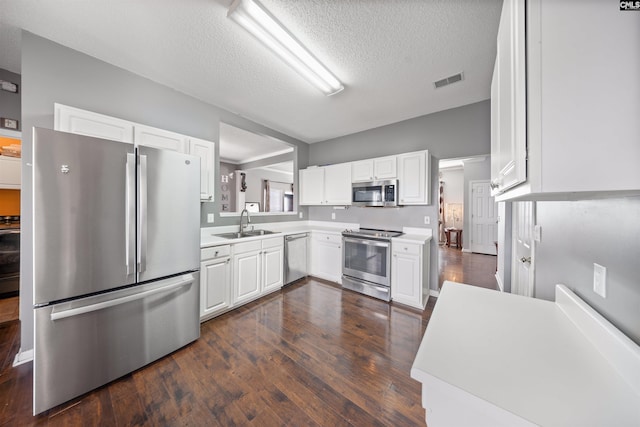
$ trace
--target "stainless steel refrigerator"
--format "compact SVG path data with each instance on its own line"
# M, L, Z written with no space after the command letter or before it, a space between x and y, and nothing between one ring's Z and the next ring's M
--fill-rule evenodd
M196 157L180 153L38 128L33 129L33 228L34 296L34 415L109 382L143 366L197 339L199 335L200 160Z

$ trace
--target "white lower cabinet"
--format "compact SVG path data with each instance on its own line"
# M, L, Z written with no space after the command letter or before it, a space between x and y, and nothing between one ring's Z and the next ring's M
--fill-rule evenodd
M281 288L283 283L284 239L280 236L251 241L205 248L201 250L201 291L200 318L201 322L209 319Z
M229 310L231 304L231 276L230 253L230 245L226 245L216 247L201 249L201 269L200 273L201 289L200 317L202 321Z
M250 301L258 297L281 288L283 284L283 262L284 242L283 237L276 237L233 245L233 291L233 304L235 305Z
M312 232L311 237L311 275L316 277L335 282L341 283L342 269L342 239L340 234L325 233L319 232Z
M391 291L392 301L421 309L425 309L429 296L429 270L430 250L429 241L423 244L405 242L392 240Z

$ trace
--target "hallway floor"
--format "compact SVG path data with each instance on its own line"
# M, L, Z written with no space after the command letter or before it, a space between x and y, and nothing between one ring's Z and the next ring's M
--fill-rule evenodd
M439 246L439 288L441 288L444 281L446 280L468 284L489 289L496 290L497 286L495 277L497 256L472 253L464 253L459 249Z

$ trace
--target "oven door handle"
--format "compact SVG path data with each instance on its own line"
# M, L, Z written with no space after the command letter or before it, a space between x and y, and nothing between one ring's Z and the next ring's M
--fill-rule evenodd
M350 243L362 244L370 246L385 247L389 247L390 243L389 242L381 241L366 239L360 239L347 237L343 237L344 244L345 243L351 242Z

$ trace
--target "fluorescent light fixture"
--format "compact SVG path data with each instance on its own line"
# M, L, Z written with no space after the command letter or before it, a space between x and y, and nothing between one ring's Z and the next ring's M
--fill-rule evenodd
M257 2L252 0L234 0L229 8L227 16L244 28L286 62L308 81L327 95L332 95L341 91L345 88L340 81L324 66L299 42L261 5Z

